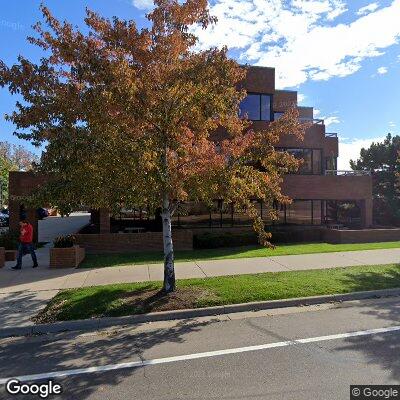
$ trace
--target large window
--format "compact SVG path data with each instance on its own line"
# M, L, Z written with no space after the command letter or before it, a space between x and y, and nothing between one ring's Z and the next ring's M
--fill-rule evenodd
M293 148L278 148L275 150L281 151L285 151L292 155L297 159L302 160L302 164L301 164L297 173L300 174L310 174L319 175L322 173L321 156L321 149Z
M279 214L279 220L274 223L276 224L306 225L320 225L322 222L321 218L322 214L321 209L321 200L293 200L292 203L287 205L279 204L276 208Z
M242 101L240 105L240 116L243 117L247 115L247 118L254 121L271 121L271 116L272 102L271 95L263 94L248 94Z

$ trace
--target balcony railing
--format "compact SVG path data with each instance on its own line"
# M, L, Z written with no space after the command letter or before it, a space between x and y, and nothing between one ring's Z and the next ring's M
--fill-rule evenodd
M336 133L325 133L325 137L333 138L337 138L338 136L338 134Z
M299 121L304 122L310 122L313 124L317 124L322 125L324 124L324 120L322 119L316 119L309 117L299 117ZM274 120L277 120L282 117L284 113L280 112L274 112Z
M318 119L306 117L301 117L298 119L302 122L311 122L313 124L324 125L324 120L322 119Z
M330 176L370 176L371 174L371 172L369 171L357 170L325 170L325 175Z

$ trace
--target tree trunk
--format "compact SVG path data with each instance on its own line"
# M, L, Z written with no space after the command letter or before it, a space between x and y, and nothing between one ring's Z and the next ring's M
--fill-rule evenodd
M164 194L162 215L163 231L164 257L164 279L163 288L164 292L169 293L175 291L175 281L174 260L173 243L172 239L171 220L171 215L169 205L169 199L167 194Z

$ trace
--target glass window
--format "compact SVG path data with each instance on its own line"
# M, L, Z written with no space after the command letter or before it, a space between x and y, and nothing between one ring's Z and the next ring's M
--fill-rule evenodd
M261 95L261 120L266 121L270 121L271 119L271 96L269 95Z
M326 158L326 170L337 170L337 158L335 157L330 157Z
M312 225L312 204L311 200L294 200L292 203L286 206L286 221L288 224L307 225Z
M266 94L248 94L242 101L240 105L240 116L244 117L246 114L249 120L260 121L258 120L267 121L271 121L271 115L272 103L271 96Z
M203 203L199 202L187 202L185 203L181 203L178 208L174 215L172 222L174 226L191 227L210 227L210 211L207 205Z
M297 159L303 160L303 161L299 168L298 173L301 174L311 174L312 172L312 150L310 149L287 149L286 151Z
M321 166L321 150L319 149L314 149L313 152L313 174L319 175L322 173Z
M246 114L249 120L260 120L260 95L253 94L249 94L248 96L243 99L240 105L240 116L245 118Z
M312 167L313 169L312 162L312 150L310 149L303 149L303 157L302 155L303 162L301 166L300 167L300 173L307 174L312 174Z
M313 224L316 225L321 225L322 221L322 201L318 200L314 200L312 201L313 205Z

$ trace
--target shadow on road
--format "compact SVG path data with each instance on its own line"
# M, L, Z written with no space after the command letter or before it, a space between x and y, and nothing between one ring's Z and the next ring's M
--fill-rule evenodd
M144 330L105 334L103 339L98 331L96 336L87 335L81 340L70 340L71 336L65 335L59 339L39 337L11 344L0 343L0 378L43 373L53 371L63 371L73 369L122 363L141 360L144 352L160 344L181 344L185 342L185 336L198 331L207 325L213 324L214 321L201 322L193 320L179 323L172 327L148 331ZM101 396L102 387L119 385L125 378L137 375L145 380L145 368L121 369L105 373L93 373L54 379L63 385L64 391L62 398L69 399L86 399L96 391L96 396ZM4 386L0 391L0 400L4 391Z
M337 349L339 351L354 351L364 356L367 363L377 365L390 373L391 378L396 381L400 381L400 342L399 337L400 333L398 332L375 334L370 336L356 337L345 339L345 345ZM382 320L387 321L387 326L393 326L400 325L400 297L397 301L393 299L389 298L376 302L360 302L358 306L361 310L361 314L367 315ZM400 287L400 263L384 275L377 273L371 272L348 276L346 282L351 283L355 290L365 290L365 287L374 282L374 287L378 286L382 288L393 287L391 288Z

